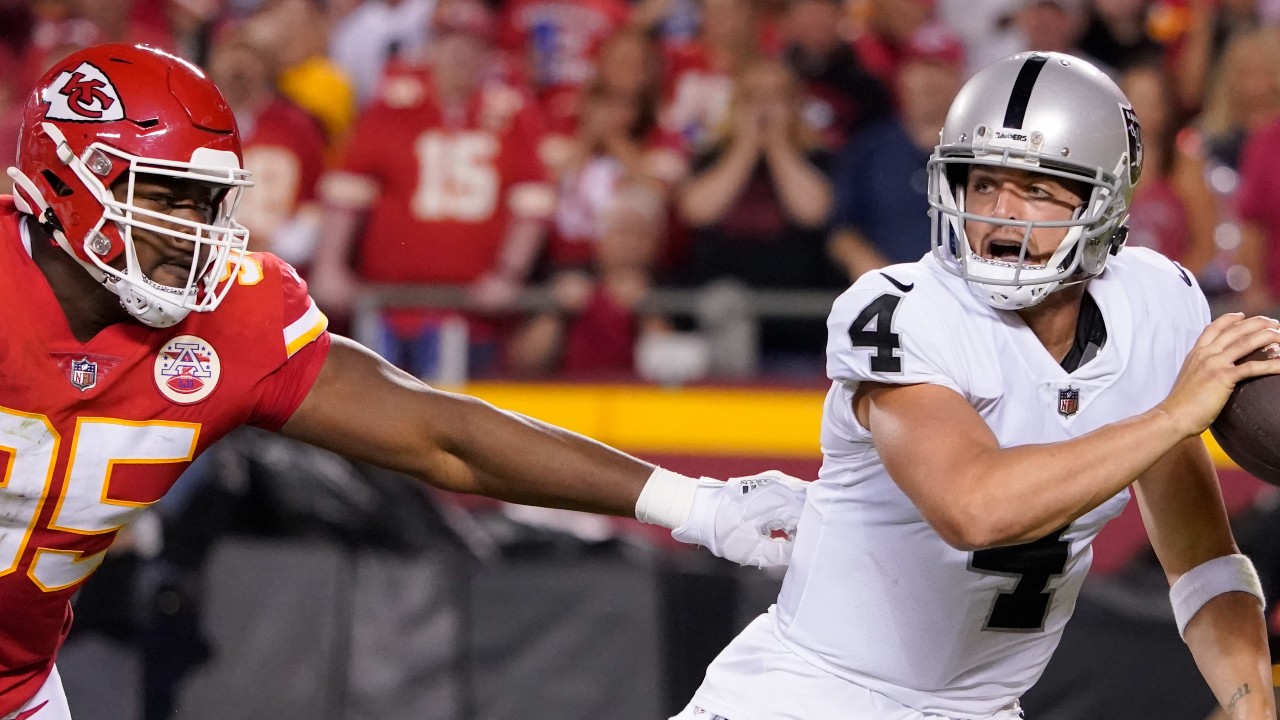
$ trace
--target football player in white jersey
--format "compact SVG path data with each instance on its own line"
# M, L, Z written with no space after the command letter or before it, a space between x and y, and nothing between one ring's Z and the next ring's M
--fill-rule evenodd
M821 430L825 464L806 501L792 560L778 602L721 652L679 720L720 716L733 720L892 720L1020 718L1019 697L1038 679L1059 639L1091 562L1091 541L1106 522L1120 513L1133 487L1151 540L1168 577L1178 627L1214 693L1233 718L1276 718L1259 582L1251 563L1236 550L1209 456L1200 438L1239 380L1280 371L1280 359L1234 364L1249 353L1280 339L1276 320L1230 314L1213 321L1196 280L1177 264L1147 249L1124 248L1128 207L1141 169L1141 133L1126 97L1102 72L1084 61L1057 53L1025 53L1001 60L973 76L954 101L929 166L933 256L868 274L836 301L828 322L827 368L831 381Z

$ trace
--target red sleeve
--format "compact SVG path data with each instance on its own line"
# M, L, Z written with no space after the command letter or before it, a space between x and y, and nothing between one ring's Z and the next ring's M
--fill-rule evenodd
M519 13L526 3L519 0L503 4L499 21L499 30L497 40L497 45L504 50L523 56L527 37L525 29L519 26L517 19Z
M274 431L285 423L311 388L325 360L330 342L326 319L307 293L306 284L288 264L265 252L254 255L260 259L265 279L274 275L278 280L281 291L281 331L278 348L282 353L280 364L258 383L259 395L249 423Z
M506 169L506 178L509 184L535 182L540 183L549 182L549 173L539 154L538 150L546 134L546 124L535 102L528 100L518 114L506 140L511 149Z
M324 364L330 345L330 335L327 331L298 351L282 366L262 380L259 386L261 395L249 424L274 432L284 425L308 394Z

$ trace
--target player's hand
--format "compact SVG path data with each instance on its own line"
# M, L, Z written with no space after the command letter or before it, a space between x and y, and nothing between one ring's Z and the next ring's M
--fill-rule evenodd
M673 537L682 542L702 545L716 555L742 565L762 567L784 566L789 563L800 515L804 505L808 483L777 471L768 471L755 475L722 481L703 477L694 495L694 503L687 524L673 531Z
M1218 318L1208 325L1186 358L1170 393L1160 405L1173 417L1186 437L1197 435L1205 431L1221 411L1236 384L1251 377L1280 373L1280 358L1235 364L1254 351L1280 341L1280 321L1260 316L1245 318L1242 313L1229 313Z
M512 308L523 290L523 286L518 280L496 272L490 272L482 276L471 285L468 290L469 297L479 311L489 313L496 313Z

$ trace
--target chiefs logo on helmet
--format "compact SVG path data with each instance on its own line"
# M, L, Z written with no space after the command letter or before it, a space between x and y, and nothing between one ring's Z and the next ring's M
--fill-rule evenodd
M74 70L61 73L47 89L42 99L48 106L45 117L57 120L83 122L110 122L125 118L124 109L117 90L110 80L99 68L85 61Z

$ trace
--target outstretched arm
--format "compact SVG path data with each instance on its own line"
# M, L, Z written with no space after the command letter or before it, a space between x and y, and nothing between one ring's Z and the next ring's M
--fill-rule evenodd
M328 357L310 393L282 429L283 434L339 453L411 475L445 490L484 495L511 502L630 516L653 466L587 438L496 408L472 397L433 389L352 341L334 335Z
M727 481L689 478L661 469L585 437L518 414L505 412L475 398L433 389L349 339L333 336L330 350L314 386L281 431L288 436L355 458L411 475L442 489L488 496L509 502L634 517L672 529L675 539L704 546L719 556L741 564L767 566L786 564L805 495L805 484L775 472Z
M1213 465L1200 437L1192 437L1178 444L1135 483L1136 494L1149 537L1171 585L1191 570L1213 559L1237 553ZM1248 592L1234 591L1216 595L1193 614L1186 626L1184 637L1203 675L1230 720L1276 719L1269 652L1262 603Z

